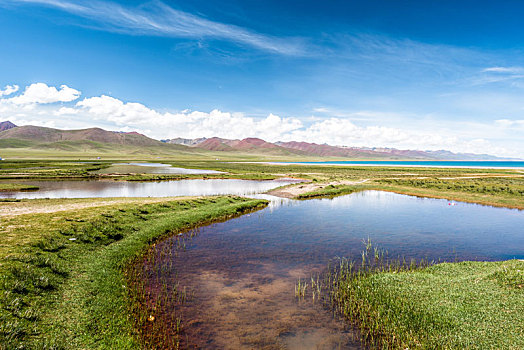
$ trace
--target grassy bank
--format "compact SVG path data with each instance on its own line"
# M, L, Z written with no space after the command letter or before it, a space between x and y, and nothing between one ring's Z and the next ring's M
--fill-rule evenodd
M421 267L417 264L371 272L358 272L345 267L334 275L331 301L340 312L351 323L360 328L363 339L370 345L377 348L404 349L524 349L524 339L522 331L524 327L524 262L516 260L498 262L476 262L444 263L427 267Z
M460 182L460 180L455 181L451 180L442 188L425 187L424 181L409 181L407 184L394 182L373 181L354 185L327 185L320 189L313 191L300 194L295 198L300 199L329 198L361 191L370 190L386 191L421 197L436 198L494 206L519 209L524 209L524 195L519 189L523 185L517 185L505 187L505 179L501 179L496 186L507 188L509 190L492 192L483 190L484 184L477 187L456 188L454 182ZM475 182L483 184L484 180L481 179ZM498 179L490 179L491 184ZM521 180L519 184L524 182Z
M37 190L40 188L37 186L23 184L9 183L0 183L0 191L8 192L11 191L30 191Z
M345 195L364 190L367 188L360 185L327 185L322 188L315 191L306 192L298 195L295 199L304 199L302 200L317 198L332 198L338 196Z
M167 199L154 203L149 198L129 203L116 203L111 205L93 206L98 199L85 200L61 200L59 205L69 210L4 216L0 233L3 238L0 247L0 348L43 349L88 349L103 348L134 349L140 346L140 341L129 315L126 280L122 272L125 266L139 257L150 244L160 237L182 231L199 224L228 218L265 205L264 201L235 197L209 197L190 199ZM26 201L14 203L1 203L2 208L12 205L19 209L34 202L45 205L46 200Z

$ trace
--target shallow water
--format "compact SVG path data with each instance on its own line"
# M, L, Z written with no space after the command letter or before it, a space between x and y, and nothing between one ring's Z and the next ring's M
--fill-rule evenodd
M182 339L199 348L214 349L248 349L257 348L280 349L345 349L360 348L360 344L352 339L352 333L345 329L343 322L334 318L332 312L309 300L298 302L294 295L294 287L298 278L307 278L324 270L330 261L336 261L337 257L357 258L364 247L362 241L368 237L377 245L388 250L389 257L421 258L451 260L492 260L524 258L524 211L461 203L452 206L447 200L421 198L376 191L367 191L333 199L302 201L286 201L266 209L231 220L201 228L198 235L184 243L185 250L175 252L177 237L170 238L156 245L150 254L155 255L154 264L145 264L143 268L149 270L148 290L159 291L162 284L172 285L177 281L193 297L185 303L157 311L160 322L167 315L181 317L184 325Z
M193 179L191 180L140 182L112 181L107 180L101 181L94 180L86 181L36 181L30 180L0 181L2 183L14 182L38 186L39 191L21 192L0 192L0 198L85 198L108 197L158 197L181 196L226 195L252 195L266 192L277 187L298 182L297 180L289 179L257 181L253 180L218 179Z
M114 163L110 167L93 172L96 173L100 173L104 174L119 173L123 174L134 173L163 174L219 174L224 172L212 170L180 168L174 167L169 164L159 163Z

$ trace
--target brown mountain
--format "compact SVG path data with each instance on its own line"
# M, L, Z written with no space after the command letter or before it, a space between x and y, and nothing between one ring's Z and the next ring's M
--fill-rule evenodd
M279 155L305 155L303 151L288 149L280 146L263 140L258 138L247 138L240 140L236 140L224 139L216 137L206 139L199 143L195 143L194 147L213 151L238 152Z
M93 128L77 130L62 130L50 128L34 126L20 126L0 132L0 139L17 139L48 143L66 141L85 141L85 140L104 143L139 146L147 146L164 145L159 141L155 140L135 132L129 133L124 133L108 131L98 128Z
M258 138L246 138L241 140L228 140L227 144L236 149L241 150L266 149L279 149L280 147L274 144L270 143Z
M234 149L225 142L231 140L222 139L217 137L213 137L213 138L206 139L203 141L194 145L195 147L213 151L233 151Z
M191 145L192 147L215 151L221 151L225 152L232 151L252 153L295 156L326 157L331 157L361 159L405 159L448 160L489 160L506 159L484 154L467 154L444 151L401 150L393 148L375 148L332 146L331 145L292 141L288 142L280 142L270 143L258 138L248 138L241 140L232 140L215 137L208 139L204 138L196 139L180 139L164 140L164 142L179 144Z
M13 123L9 121L3 121L5 122L0 122L0 131L4 131L7 130L18 127Z
M371 158L384 157L381 153L370 150L366 150L357 148L352 148L332 146L324 144L321 145L313 143L291 141L289 142L277 142L276 144L282 147L296 150L305 152L306 154L311 155L325 157L337 157L360 158L366 157Z

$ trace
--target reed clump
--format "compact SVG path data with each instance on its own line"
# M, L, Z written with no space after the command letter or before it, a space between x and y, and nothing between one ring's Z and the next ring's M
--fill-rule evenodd
M514 260L495 262L480 262L468 261L451 263L399 258L389 259L387 251L374 247L368 239L358 262L339 258L336 264L328 269L321 280L322 291L320 299L346 320L354 328L366 347L386 349L517 349L524 348L524 321L521 316L524 312L524 261ZM317 293L310 293L314 300L319 300Z
M405 343L409 343L390 329L384 319L394 314L394 310L388 310L390 294L377 291L372 276L384 273L397 274L423 270L434 263L424 259L418 260L401 258L389 259L387 251L374 246L369 239L365 243L365 249L361 252L360 263L343 258L338 259L338 264L329 268L324 280L326 292L324 301L328 303L337 312L342 315L353 326L357 328L363 343L369 346L381 348L401 348Z

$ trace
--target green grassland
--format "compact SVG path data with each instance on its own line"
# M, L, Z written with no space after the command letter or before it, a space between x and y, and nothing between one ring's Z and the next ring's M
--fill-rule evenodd
M24 200L0 202L0 210L22 213L2 217L0 254L0 348L126 348L147 347L130 320L129 302L123 270L158 238L217 218L226 218L263 205L262 201L230 197L213 197L197 199L112 199ZM480 348L522 349L524 323L518 316L524 313L523 279L524 263L519 261L500 262L471 262L444 264L404 271L379 271L340 281L336 302L349 320L361 326L368 342L382 348ZM209 155L201 159L137 157L133 161L151 161L171 164L176 167L218 170L225 174L178 175L174 174L103 174L114 161L103 159L86 163L68 159L10 160L0 162L0 179L60 179L75 178L82 179L111 178L130 181L153 181L201 178L271 179L281 177L299 178L319 186L313 191L297 195L299 199L337 196L363 190L381 190L425 197L431 197L524 209L524 172L510 169L411 168L271 164L209 160ZM44 211L49 207L70 205L69 209L51 214Z
M139 159L152 161L157 159L191 161L196 160L209 161L218 159L232 161L255 161L302 160L321 159L314 157L306 157L282 150L275 152L264 150L258 153L239 151L235 150L227 152L213 151L174 144L153 144L139 145L99 142L87 140L72 140L49 142L41 142L33 140L23 139L5 138L0 140L0 157L7 159L45 159L54 160L58 159L69 160L92 160L98 157L107 160L134 160Z
M412 267L386 269L370 273L340 273L332 294L332 302L348 321L360 328L363 339L373 348L404 349L524 349L524 317L524 261L511 260L499 262L474 262L444 263L422 268Z
M123 272L127 266L137 259L155 240L199 225L217 220L223 220L266 205L265 201L230 196L226 197L146 199L127 199L115 204L115 199L28 200L0 203L1 210L28 209L26 214L2 216L0 254L0 349L135 349L140 347L140 336L134 327L127 294L126 279ZM44 211L55 205L70 206L74 209L49 213Z

